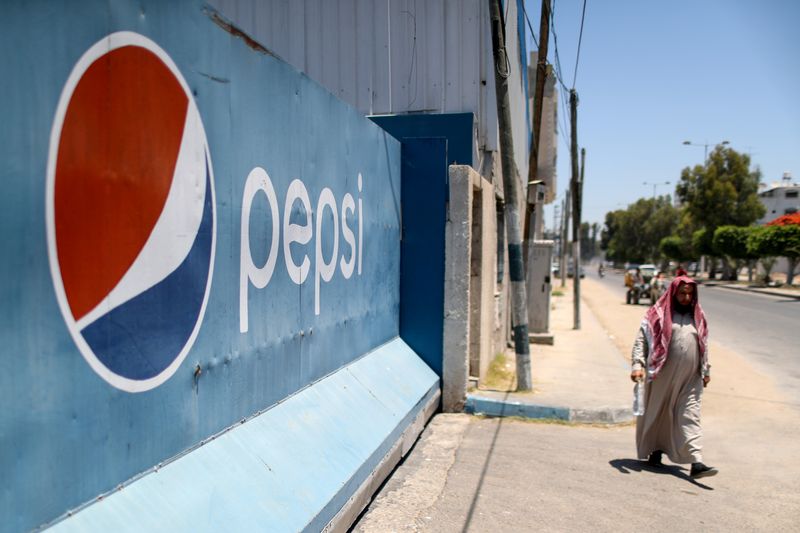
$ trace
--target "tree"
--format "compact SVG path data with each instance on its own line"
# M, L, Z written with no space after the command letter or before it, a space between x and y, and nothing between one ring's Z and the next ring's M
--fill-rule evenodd
M602 231L601 245L607 252L607 257L617 261L625 261L639 263L650 261L656 262L661 256L660 243L663 238L675 232L680 217L678 209L673 206L669 195L656 198L642 198L632 204L625 210L618 210L606 214L606 228Z
M747 245L749 236L755 228L751 226L745 227L728 225L718 227L714 234L712 242L715 253L725 256L735 264L730 279L736 280L740 261L747 261L748 267L748 280L752 281L753 262L759 258L749 250Z
M662 239L659 246L660 251L663 256L669 259L680 262L690 261L696 257L692 247L691 242L679 235L672 235Z
M599 224L595 223L591 224L587 222L583 222L580 228L581 250L581 260L587 262L597 255L597 239L599 228Z
M687 213L697 228L703 228L707 231L699 251L705 255L713 255L712 241L715 230L723 225L749 226L765 214L765 209L759 200L757 193L761 174L760 169L750 170L750 156L719 144L711 153L705 165L698 165L693 168L684 168L681 174L681 180L676 189L677 195L684 205Z
M775 229L779 226L766 226L764 227L757 227L753 229L748 237L747 245L749 253L759 257L762 265L765 271L764 282L767 283L770 281L770 273L777 257L783 251L779 241L775 237Z
M786 274L786 283L790 285L794 282L794 272L800 259L800 213L794 213L789 215L783 215L768 223L766 226L782 228L777 233L777 239L783 242L778 245L782 250L781 255L785 257L789 260L789 268Z
M607 259L616 262L623 262L625 260L620 251L612 247L612 243L620 225L624 212L623 210L616 210L611 212L607 212L605 218L605 226L601 232L600 247L605 253Z
M787 284L792 285L794 278L794 272L800 258L800 224L774 224L770 223L767 227L766 237L763 237L771 242L767 246L776 253L774 254L787 258L789 264L787 272Z

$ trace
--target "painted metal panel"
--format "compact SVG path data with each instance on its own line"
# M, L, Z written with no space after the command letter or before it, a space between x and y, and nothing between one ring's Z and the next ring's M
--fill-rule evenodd
M293 10L283 27L290 28L289 36L260 21L277 17L252 16L252 8L258 14L285 11L286 1L212 0L211 4L240 27L253 28L248 33L256 40L365 114L442 113L470 112L476 115L478 127L477 145L480 150L497 151L498 141L493 61L488 6L484 0L347 0L331 2L320 0L304 0L305 11ZM515 161L522 180L527 176L529 135L527 101L526 58L520 0L505 2L506 34L511 70L510 96L515 143ZM294 52L299 36L304 36L305 54L302 59Z
M404 342L396 339L291 397L281 404L228 431L190 453L145 475L134 483L110 494L71 517L56 524L51 530L56 532L83 531L321 531L345 503L355 489L378 464L405 428L438 390L438 378Z
M444 138L416 138L404 137L402 146L403 162L403 225L401 283L400 335L438 375L442 377L443 365L444 277L446 208L448 193L448 141ZM424 195L419 194L419 190L426 190Z
M0 402L12 408L0 410L0 530L26 530L48 521L315 382L399 334L400 145L396 140L293 68L216 24L203 1L93 1L64 5L12 5L0 23L0 51L0 69L12 75L0 103L5 126L0 132L0 177L6 189L0 200L0 327L1 349ZM190 310L197 318L189 339L162 382L127 387L117 384L86 354L99 352L75 315L72 297L61 276L61 263L52 261L78 240L63 240L55 228L70 207L53 208L56 187L84 187L83 182L65 183L58 169L62 138L76 116L79 135L84 114L96 112L92 104L74 109L69 84L80 87L93 62L80 60L90 50L104 57L129 37L126 46L148 49L169 67L164 75L177 81L188 109L176 161L172 184L191 177L176 205L197 206L197 225L186 232L173 231L189 208L162 209L166 237L152 263L137 258L124 279L131 300L107 298L96 309L97 317L109 316L151 289L166 290L129 321L148 345L131 345L154 354L169 343L160 325L178 322L164 314L167 308ZM213 243L204 267L211 285L199 283L201 297L189 298L199 278L193 274L177 279L167 268L164 280L142 281L164 269L161 260L187 240L191 244L210 237ZM164 87L133 77L133 92L118 84L118 94L106 87L100 102L127 95L135 105L127 112L152 113L138 98ZM100 186L85 190L96 204L123 205L131 196L126 192L110 195ZM78 143L72 157L80 164L93 161L104 151ZM230 3L238 16L265 23L254 4ZM140 174L125 174L124 188L151 187ZM109 343L130 338L113 327L96 337ZM149 155L124 143L126 133L119 138L135 162ZM285 203L290 190L309 196L309 209L299 200ZM307 255L309 269L305 280L295 284L299 266ZM133 63L122 61L111 71L110 83ZM120 244L112 240L95 250L113 255ZM167 291L165 280L184 280ZM309 222L310 238L304 243L304 223ZM354 265L349 277L341 262ZM352 236L344 232L343 211ZM108 176L119 169L108 162ZM260 268L274 259L274 270ZM189 261L192 271L203 262ZM128 381L144 381L126 373Z
M438 375L442 376L443 364L445 253L445 225L449 215L449 179L448 166L452 164L470 164L472 160L472 136L474 116L470 113L457 114L376 116L371 118L403 143L402 154L403 164L402 215L400 335Z

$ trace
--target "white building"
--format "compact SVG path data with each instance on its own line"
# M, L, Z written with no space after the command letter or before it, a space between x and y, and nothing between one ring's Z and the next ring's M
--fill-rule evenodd
M763 183L759 185L758 197L766 209L766 213L758 222L759 226L786 214L791 214L800 211L800 184L792 182L792 177L790 172L784 172L781 182L774 182L768 185Z

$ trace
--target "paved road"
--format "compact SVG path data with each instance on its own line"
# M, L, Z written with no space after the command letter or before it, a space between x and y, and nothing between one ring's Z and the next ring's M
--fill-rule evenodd
M745 357L762 371L773 377L787 394L800 405L800 300L748 292L741 292L718 287L701 287L701 302L708 318L710 334L715 341ZM616 291L622 302L625 292L621 274L610 272L601 280L605 286ZM599 280L595 268L587 269L587 275ZM641 304L643 312L646 304Z

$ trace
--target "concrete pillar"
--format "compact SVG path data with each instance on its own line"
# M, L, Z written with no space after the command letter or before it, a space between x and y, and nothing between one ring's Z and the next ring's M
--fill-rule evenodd
M445 294L443 384L443 409L446 413L463 411L471 364L473 373L480 379L484 378L494 353L493 330L496 318L495 299L497 252L497 234L494 186L468 166L454 165L449 167L450 187L450 200L446 225L445 274Z
M462 412L466 399L470 338L470 278L472 203L471 166L450 165L449 169L450 195L445 232L445 269L443 339L442 407L444 412Z

